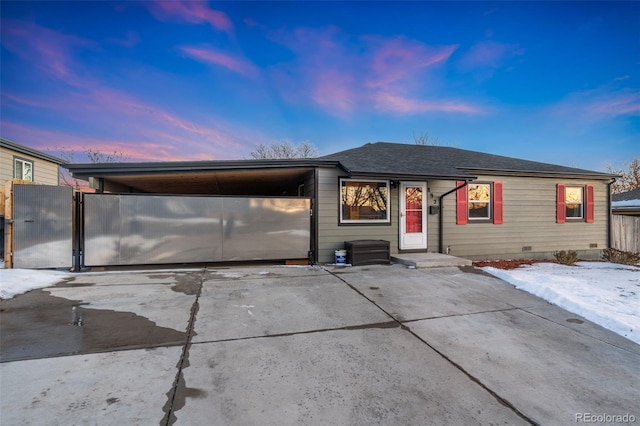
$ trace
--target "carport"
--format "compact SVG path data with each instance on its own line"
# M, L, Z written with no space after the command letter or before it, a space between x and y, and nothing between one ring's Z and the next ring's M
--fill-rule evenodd
M77 196L81 227L77 234L78 258L75 264L84 266L156 264L262 260L314 259L316 250L315 201L317 167L338 167L337 161L296 159L292 160L254 160L136 163L64 164L74 178L87 180L96 192Z

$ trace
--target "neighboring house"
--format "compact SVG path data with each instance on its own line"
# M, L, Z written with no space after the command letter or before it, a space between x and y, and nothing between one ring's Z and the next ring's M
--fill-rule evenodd
M615 194L612 195L612 214L622 215L640 216L640 189L635 189L627 192Z
M447 147L386 143L378 142L314 159L98 164L66 164L74 177L89 180L98 191L126 193L309 197L312 202L310 225L310 252L314 260L324 263L334 261L334 250L343 248L345 241L365 239L389 240L392 254L407 252L441 252L473 259L508 258L551 258L555 250L576 250L582 258L597 258L609 244L610 233L609 194L615 175Z
M0 137L0 185L4 185L6 181L16 179L31 181L39 184L54 185L59 185L59 167L64 161L58 158L16 143Z

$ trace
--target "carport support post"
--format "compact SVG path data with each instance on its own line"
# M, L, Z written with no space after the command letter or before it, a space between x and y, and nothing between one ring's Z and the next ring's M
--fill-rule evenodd
M439 196L439 253L444 253L443 241L444 237L444 217L443 213L444 209L443 201L444 197L461 189L468 185L469 181L465 181L463 184Z
M73 231L74 242L73 257L73 265L72 272L80 272L82 268L81 251L81 245L82 237L81 239L82 219L82 205L83 193L80 191L75 191L73 198L75 214L74 220L75 224Z

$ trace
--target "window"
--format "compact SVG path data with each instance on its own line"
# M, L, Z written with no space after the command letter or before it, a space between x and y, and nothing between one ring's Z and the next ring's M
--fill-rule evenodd
M487 222L495 224L503 224L503 186L502 182L496 181L492 183L470 183L464 187L464 181L458 181L457 186L461 188L457 190L456 201L456 223L461 225L470 222Z
M567 186L564 184L557 184L556 207L556 223L564 223L568 220L573 221L583 221L589 223L593 223L595 218L595 193L593 185L577 186Z
M14 158L14 178L29 181L33 181L33 162L31 161L18 158Z
M469 220L489 220L491 217L491 184L468 184L468 216Z
M583 187L565 187L565 215L566 219L583 219Z
M340 223L390 223L388 206L389 194L389 185L388 181L369 180L362 180L340 179Z

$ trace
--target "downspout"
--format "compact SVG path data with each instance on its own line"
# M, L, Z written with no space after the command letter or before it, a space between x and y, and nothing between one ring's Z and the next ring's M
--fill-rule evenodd
M611 187L615 180L613 177L607 185L607 191L608 189L607 196L608 209L607 224L607 238L608 244L607 248L612 248L613 241L612 232L612 201Z
M463 184L439 196L439 205L440 209L439 214L439 253L444 253L443 241L444 237L444 217L443 213L444 207L443 201L444 197L461 189L468 185L468 181L465 181Z

